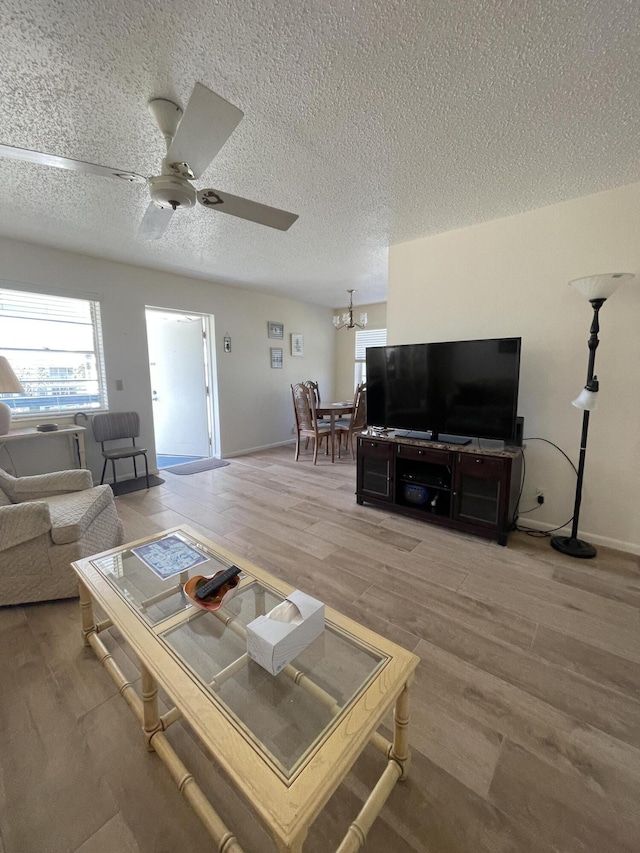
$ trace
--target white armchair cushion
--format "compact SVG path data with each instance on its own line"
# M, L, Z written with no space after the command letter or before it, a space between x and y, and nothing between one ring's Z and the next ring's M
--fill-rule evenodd
M52 495L63 494L92 488L93 483L91 472L86 469L74 469L38 475L15 477L0 468L0 489L8 496L12 503L19 503L47 498Z
M0 507L7 506L11 505L12 503L10 499L0 487Z
M48 498L47 502L51 518L51 537L54 544L59 545L75 542L79 540L92 522L103 510L113 502L113 494L110 485L103 485L77 492L76 494L57 495Z
M71 562L123 544L124 539L123 525L118 515L110 486L93 487L90 471L74 470L30 477L15 478L0 470L0 489L8 489L8 495L14 502L0 507L0 606L74 597L78 594L77 578L71 566ZM29 495L38 500L26 500Z
M12 505L0 507L0 552L29 541L47 533L51 527L51 519L47 503L40 501L22 505Z

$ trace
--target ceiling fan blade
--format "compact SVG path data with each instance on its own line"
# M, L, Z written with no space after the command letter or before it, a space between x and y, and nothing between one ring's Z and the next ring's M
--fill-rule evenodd
M288 230L294 222L298 219L298 215L213 189L202 189L197 194L198 202L207 208L212 209L263 225L284 231Z
M188 163L194 178L199 178L223 146L243 117L242 111L200 83L196 83L178 128L167 153L167 163Z
M171 209L158 207L152 200L149 205L140 224L138 232L138 236L145 240L154 240L162 237L170 221L174 211Z
M135 173L54 155L6 145L0 143L0 157L4 157L26 161L41 165L50 166L87 174L93 174L108 177L116 177L131 182L146 183L146 178Z

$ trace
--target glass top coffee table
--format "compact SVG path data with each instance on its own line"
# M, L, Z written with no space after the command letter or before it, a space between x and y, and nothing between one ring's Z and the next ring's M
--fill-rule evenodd
M284 600L294 589L252 563L209 541L185 525L72 564L79 577L83 631L86 642L94 648L142 723L148 746L162 757L176 780L189 777L190 783L180 788L226 853L240 853L242 849L198 787L163 734L170 724L184 716L206 749L261 816L281 851L301 851L309 827L368 742L383 752L388 760L384 773L339 848L340 853L358 850L394 785L408 773L408 687L419 658L329 608L325 608L325 630L275 677L247 656L246 625ZM240 581L232 598L214 613L195 606L182 587L194 575L210 576L233 565L241 569ZM98 633L115 625L138 656L142 673L142 698L128 683L105 648ZM375 733L386 712L395 705L394 743ZM176 706L160 717L156 701L159 682ZM96 625L92 604L95 599L109 618Z

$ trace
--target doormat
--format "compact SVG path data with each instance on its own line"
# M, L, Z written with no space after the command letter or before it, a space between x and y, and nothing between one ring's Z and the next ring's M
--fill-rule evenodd
M209 458L166 468L162 471L170 472L175 474L184 475L192 474L206 471L230 465L228 461L222 460L215 458Z
M142 490L147 490L146 477L142 476L134 479L124 480L115 484L110 484L114 495L119 496ZM163 484L165 481L160 477L150 474L149 477L149 486L151 487Z

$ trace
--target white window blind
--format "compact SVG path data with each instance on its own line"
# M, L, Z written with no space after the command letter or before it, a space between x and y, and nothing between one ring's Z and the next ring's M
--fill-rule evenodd
M355 361L364 361L366 357L366 348L374 346L385 346L387 341L387 330L386 329L368 329L356 331L355 338Z
M366 382L366 349L369 347L386 345L387 339L387 329L366 329L355 332L355 358L354 381L354 389L360 384Z
M63 413L107 408L106 386L99 303L94 301L21 291L0 289L0 353L6 357L25 390L24 394L0 395L17 417L44 413Z

